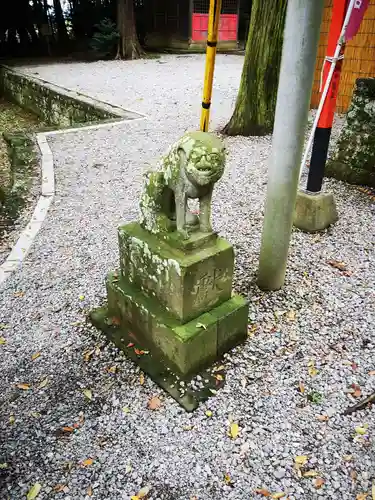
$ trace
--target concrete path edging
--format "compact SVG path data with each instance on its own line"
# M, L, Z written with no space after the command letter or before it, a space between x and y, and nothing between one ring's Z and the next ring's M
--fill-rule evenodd
M41 155L41 193L36 206L29 222L20 235L17 241L12 248L8 256L0 266L0 285L4 284L8 277L17 269L21 266L27 255L46 217L53 200L55 193L55 182L53 158L52 151L47 142L47 137L62 134L81 131L99 129L107 127L117 126L126 123L146 119L146 115L130 110L124 110L139 116L136 118L127 118L114 121L106 121L102 123L85 126L75 127L39 133L35 136Z

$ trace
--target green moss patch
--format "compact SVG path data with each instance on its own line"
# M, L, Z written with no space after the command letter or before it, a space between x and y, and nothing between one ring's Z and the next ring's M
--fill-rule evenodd
M43 124L41 120L30 113L17 106L0 98L0 238L4 231L17 217L20 209L25 205L25 201L34 175L35 175L36 154L32 132L37 130Z

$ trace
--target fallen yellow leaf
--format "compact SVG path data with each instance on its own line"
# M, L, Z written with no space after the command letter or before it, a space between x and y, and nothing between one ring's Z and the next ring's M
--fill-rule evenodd
M7 341L6 340L4 337L0 337L0 345L6 344Z
M239 427L237 423L233 423L230 425L230 429L228 433L229 435L232 439L236 439L238 437L239 431Z
M87 495L91 497L93 494L93 490L91 486L89 486L87 490Z
M28 492L27 495L27 500L33 500L38 496L40 492L42 487L40 483L35 483Z
M215 377L217 380L222 381L224 379L222 375L220 374L216 374Z
M85 298L85 296L83 295L79 295L79 300L83 301Z
M91 401L92 399L92 391L89 389L83 389L83 391L82 391L85 397Z
M205 412L205 414L207 417L211 417L213 415L212 411L208 410Z
M92 350L88 350L83 353L84 355L84 359L87 363L89 361L93 354L94 354L95 350L94 349Z
M315 367L315 362L312 360L311 359L308 363L308 372L311 377L312 377L316 376L319 372Z
M9 419L9 423L12 425L13 423L14 425L15 419L14 415L10 415Z
M143 385L145 381L145 378L143 373L141 373L140 376L139 381L141 385Z
M360 435L365 435L368 431L368 424L366 424L362 426L355 427L355 432Z
M280 499L286 496L286 493L282 492L276 492L278 493L273 493L272 496L273 499Z
M122 410L124 413L130 413L130 409L127 407L123 407Z
M31 360L33 360L33 361L39 357L40 357L41 354L42 353L38 352L36 353L31 356Z
M302 395L305 391L305 387L303 383L301 382L299 382L299 390Z
M90 458L83 460L81 463L81 465L84 467L91 466L93 464L94 460L91 458Z
M356 496L356 500L366 500L368 497L368 493L361 493Z
M30 384L17 384L16 387L23 390L29 390L30 388Z
M308 456L296 456L295 459L295 464L302 465L306 464L308 460Z
M14 297L19 298L24 296L25 294L25 292L21 291L16 292L14 293Z
M319 477L318 476L314 482L314 487L317 489L319 489L324 485L325 481L323 478Z
M287 320L290 321L294 321L296 317L296 311L294 310L290 310L287 314Z
M353 458L353 456L351 455L345 455L342 457L344 461L351 461Z
M375 500L375 481L373 481L372 484L372 500Z
M141 489L137 494L137 496L140 500L141 499L147 496L151 489L151 487L150 486L146 486L142 488Z
M39 389L41 389L47 386L47 385L49 381L48 377L47 379L46 377L43 381L42 380L38 386Z
M224 476L224 482L227 484L231 484L231 479L229 474L227 472Z
M213 368L212 372L213 371L214 372L221 371L225 369L225 366L224 365L220 365L220 366Z
M302 475L304 477L317 477L319 475L318 471L312 470L308 470L310 471L303 472Z

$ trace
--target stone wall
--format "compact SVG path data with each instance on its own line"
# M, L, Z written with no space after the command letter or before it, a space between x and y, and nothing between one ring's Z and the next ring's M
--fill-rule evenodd
M326 170L326 176L345 181L351 184L357 184L375 187L375 78L364 78L357 80L351 104L347 114L345 123L338 140L336 146L332 159L328 162Z
M140 115L106 103L101 102L76 92L57 86L36 78L28 76L6 66L0 66L0 95L38 116L47 124L59 127L67 127L79 124L97 123L106 120L138 118Z

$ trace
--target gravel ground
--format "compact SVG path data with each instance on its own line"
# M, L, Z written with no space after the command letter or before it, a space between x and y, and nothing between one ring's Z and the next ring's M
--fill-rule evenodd
M257 489L286 495L290 499L369 499L375 466L373 442L375 421L371 408L343 417L342 410L375 390L374 289L375 252L374 205L354 188L334 180L326 183L335 194L340 218L334 227L319 235L306 235L296 229L293 233L286 283L281 291L263 294L255 284L266 184L266 163L270 152L271 138L228 138L229 157L226 172L215 192L213 215L215 228L235 245L237 254L235 288L250 299L250 334L247 342L226 356L227 378L224 388L192 414L187 414L148 379L141 385L139 370L84 323L85 311L101 303L105 296L104 281L106 272L117 265L116 226L121 222L137 219L142 171L188 128L197 128L204 61L203 56L164 56L159 60L53 65L29 69L48 80L148 114L151 118L113 128L59 135L50 140L55 160L57 191L55 201L22 269L7 281L1 297L0 315L5 342L1 347L1 433L0 462L9 464L0 469L0 498L21 499L35 482L43 485L38 498L127 500L144 487L150 488L147 498L170 500L244 500L262 498ZM212 126L222 126L230 116L241 73L241 56L219 56L216 71ZM158 394L162 402L159 410L148 410L147 401ZM227 435L232 421L239 424L239 436L234 439ZM326 263L331 259L345 262L346 271L341 271ZM16 384L31 384L23 389Z

